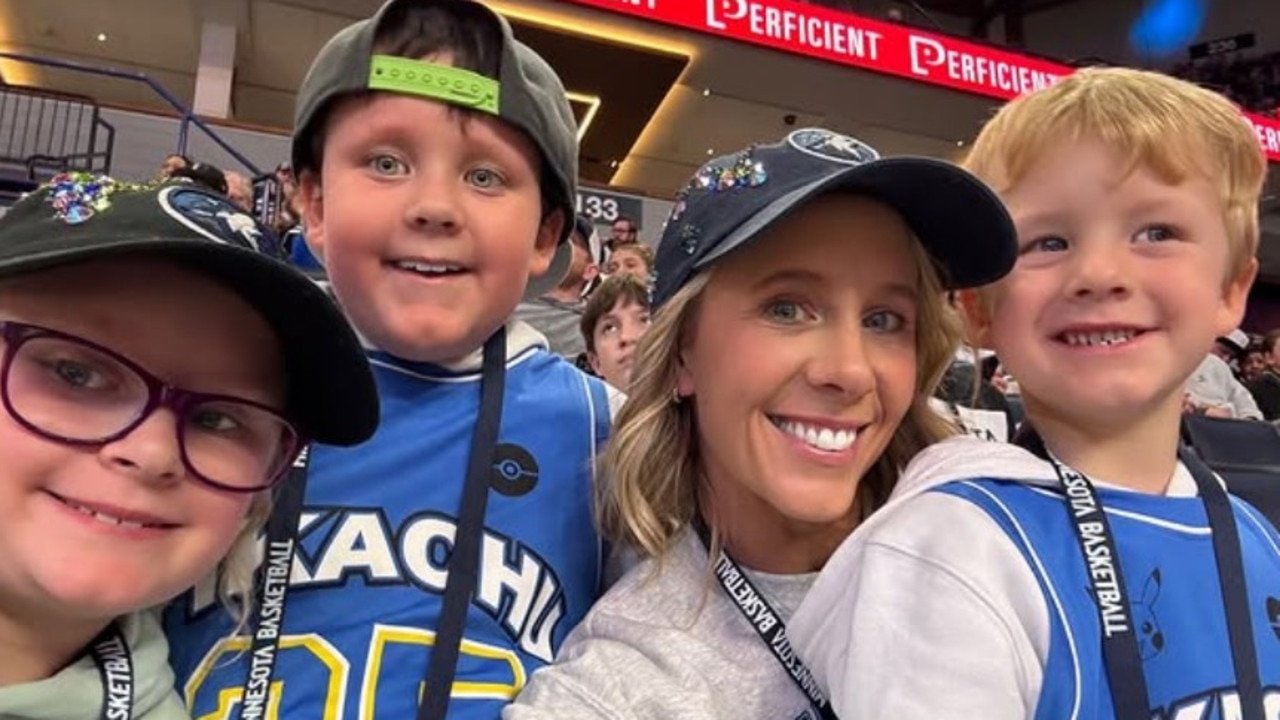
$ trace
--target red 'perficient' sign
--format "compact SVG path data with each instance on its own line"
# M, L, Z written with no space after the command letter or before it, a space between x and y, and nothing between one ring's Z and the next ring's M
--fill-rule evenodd
M598 8L721 37L999 99L1008 99L1046 86L1074 70L1069 66L951 37L790 0L568 0L573 3ZM1270 160L1280 162L1280 121L1244 112L1254 129L1262 148Z

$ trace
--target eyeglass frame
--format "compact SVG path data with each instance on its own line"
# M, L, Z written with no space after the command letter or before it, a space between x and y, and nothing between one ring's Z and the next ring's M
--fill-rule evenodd
M9 415L23 428L42 438L74 447L102 446L122 439L142 425L159 409L168 409L179 419L175 431L181 461L188 474L198 482L219 490L238 493L252 493L271 489L283 480L308 442L297 426L277 410L265 404L232 395L191 391L168 384L140 365L117 351L77 335L29 323L0 320L0 339L6 344L0 360L0 401ZM100 353L131 371L142 381L147 393L147 399L136 417L121 430L103 437L87 440L68 437L40 428L16 410L10 395L10 378L14 359L22 346L30 340L48 338L70 342ZM190 410L202 404L219 401L237 403L263 411L277 418L293 435L292 442L283 455L285 459L278 471L262 485L247 487L231 486L212 480L196 469L188 456L185 435L185 420Z

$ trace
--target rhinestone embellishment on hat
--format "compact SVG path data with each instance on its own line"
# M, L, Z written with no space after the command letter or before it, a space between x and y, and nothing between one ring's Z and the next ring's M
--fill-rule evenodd
M692 255L696 253L701 234L701 230L697 226L690 224L684 224L679 231L679 238L681 247L687 255Z
M134 189L142 189L143 185L119 181L106 175L96 175L86 172L75 171L61 173L53 177L47 185L47 201L54 208L57 218L68 224L80 224L97 214L111 207L111 196L119 190Z
M718 193L757 188L765 184L770 178L763 162L756 160L753 153L755 147L750 147L726 159L715 160L704 165L677 196L676 202L667 224L680 222L687 209L690 195L697 192ZM679 247L688 255L696 255L702 232L695 224L685 223L678 230Z
M690 188L715 192L758 187L768 182L768 175L763 163L755 160L751 148L735 155L732 163L724 164L713 161L703 166L694 177Z

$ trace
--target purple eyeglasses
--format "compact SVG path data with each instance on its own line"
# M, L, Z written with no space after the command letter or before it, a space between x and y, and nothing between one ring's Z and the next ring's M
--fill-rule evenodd
M250 492L270 488L283 478L303 445L300 434L288 420L267 405L231 396L194 392L170 386L129 359L101 345L67 333L18 322L0 321L0 338L6 343L0 370L0 400L14 420L29 431L48 440L76 446L104 445L126 437L161 407L170 410L178 419L176 429L182 462L193 478L216 488L236 492Z

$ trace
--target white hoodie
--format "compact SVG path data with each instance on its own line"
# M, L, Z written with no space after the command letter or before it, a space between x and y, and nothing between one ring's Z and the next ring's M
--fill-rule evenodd
M958 436L923 450L906 468L889 502L852 533L833 554L786 628L794 646L831 697L833 709L845 720L969 718L996 720L1033 717L1040 691L1049 640L1049 614L1037 580L1016 546L984 511L964 498L926 491L953 480L992 478L1055 487L1060 483L1051 465L1017 446ZM1196 496L1195 483L1180 462L1166 493L1172 496Z

